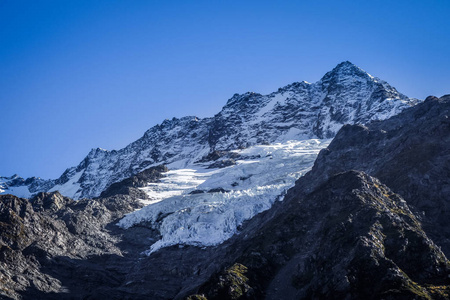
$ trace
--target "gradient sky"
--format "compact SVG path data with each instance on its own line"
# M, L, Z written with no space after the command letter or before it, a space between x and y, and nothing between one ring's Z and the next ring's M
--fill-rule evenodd
M450 1L260 1L90 1L0 0L0 7L0 156L0 175L9 176L16 173L24 177L58 178L66 168L78 164L92 148L119 149L142 136L146 130L168 118L192 115L207 117L214 115L234 93L252 91L266 94L295 81L315 82L341 61L349 60L372 74L385 80L408 96L422 99L429 95L441 96L450 92Z

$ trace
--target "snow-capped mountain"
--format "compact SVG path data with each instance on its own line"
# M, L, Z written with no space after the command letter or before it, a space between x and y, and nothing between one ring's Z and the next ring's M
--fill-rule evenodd
M382 299L447 299L450 289L449 196L450 95L439 98L429 96L425 101L386 120L363 125L345 125L328 145L330 139L309 139L253 146L227 152L227 159L214 159L225 152L212 152L207 157L184 168L151 167L112 185L99 198L75 201L56 192L39 194L28 200L0 194L0 299L70 299L76 298L145 299L221 299L225 298L262 299ZM2 178L12 185L19 177ZM144 208L138 200L143 198L150 202ZM311 171L302 176L312 166Z
M343 124L365 123L390 117L415 104L418 100L408 98L384 81L370 75L350 62L342 62L316 83L298 82L286 86L273 93L266 95L249 92L241 95L235 94L215 117L201 119L193 116L167 120L149 129L141 138L120 150L107 151L99 148L92 150L78 166L67 169L61 177L53 181L38 181L33 188L26 184L27 180L17 185L6 184L3 179L3 193L14 193L18 186L22 186L21 192L25 194L27 188L30 195L40 191L59 191L64 195L78 199L85 197L96 197L113 183L129 177L149 167L163 163L168 164L170 169L184 168L199 160L205 160L207 155L215 151L223 155L228 151L258 145L314 138L324 139L333 137Z
M19 197L28 198L32 195L38 192L47 190L51 188L55 185L55 180L46 180L36 177L32 177L25 179L16 174L9 177L0 177L0 194L4 194L6 193L15 195Z

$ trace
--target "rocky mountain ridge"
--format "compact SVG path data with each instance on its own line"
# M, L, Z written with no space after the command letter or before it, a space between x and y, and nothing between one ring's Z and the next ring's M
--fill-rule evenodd
M139 253L149 246L151 230L143 228L136 228L126 232L126 236L113 224L126 214L143 206L135 197L139 190L125 181L122 188L112 195L93 200L85 199L76 201L67 197L62 196L59 192L41 193L30 199L18 198L12 195L0 195L0 299L58 299L66 297L73 298L69 293L82 294L82 289L103 286L98 292L99 297L103 290L117 285L118 277L122 278L125 266L139 257ZM164 167L148 169L140 178L145 177L147 182L157 182ZM144 231L146 238L141 238Z
M67 169L61 177L55 180L30 179L12 182L3 177L0 183L0 190L27 198L41 191L58 191L75 199L97 197L110 185L140 172L151 166L163 163L172 168L180 168L202 159L212 152L244 148L253 145L287 141L292 139L313 138L329 138L334 136L343 124L364 123L388 118L417 103L417 100L408 98L384 81L370 75L350 62L342 62L316 83L299 82L288 85L269 95L263 95L255 93L235 94L215 117L200 119L193 116L177 119L167 120L149 129L144 136L121 150L108 151L98 148L92 150L78 166Z
M374 122L366 126L358 125L345 125L328 147L320 152L311 171L301 180L308 183L298 188L308 191L321 184L334 174L353 169L360 170L378 178L394 191L403 197L419 218L433 239L440 244L446 255L450 255L450 231L448 227L448 218L450 191L450 95L446 95L440 98L430 96L421 104L405 111L387 120L380 122Z

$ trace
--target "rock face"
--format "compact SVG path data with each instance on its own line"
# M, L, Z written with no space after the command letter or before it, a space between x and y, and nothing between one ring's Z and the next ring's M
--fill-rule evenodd
M9 195L0 195L0 299L60 299L65 297L73 299L74 295L82 295L88 290L91 297L97 298L104 293L103 289L110 289L123 282L127 268L133 265L129 263L152 243L148 238L155 234L146 228L135 228L125 233L113 225L127 213L143 206L134 196L135 190L125 182L123 186L115 185L120 192L129 187L130 194L118 193L113 195L111 189L109 195L95 200L86 199L75 201L56 192L38 194L29 200ZM160 165L130 179L134 184L145 177L146 182L157 181L165 167ZM130 248L134 249L130 254ZM128 254L125 259L124 254Z
M208 299L378 299L445 298L449 291L450 263L442 252L427 236L404 200L374 178L356 170L333 176L310 194L303 195L291 190L276 210L265 213L257 219L251 221L241 235L232 242L239 250L233 252L236 256L225 272L215 275L200 288L197 295L204 295ZM234 280L223 279L233 270Z
M42 193L30 200L23 199L10 195L0 195L0 298L26 299L49 298L60 293L64 294L69 291L68 287L73 281L86 285L90 279L92 284L100 282L107 286L112 279L104 280L95 274L86 278L82 278L91 272L108 273L102 266L101 261L97 261L95 267L89 265L89 257L117 257L122 255L121 250L117 247L118 239L110 235L106 226L114 220L137 208L141 205L128 197L117 197L106 200L108 202L105 206L101 201L89 200L74 201L55 192L46 194ZM77 290L71 286L70 292L76 294Z
M38 182L31 188L29 184L20 183L23 188L31 194L41 191L59 191L63 194L76 199L97 197L112 184L127 178L152 166L172 163L174 167L182 167L192 162L200 160L210 153L242 148L257 144L264 144L302 138L332 138L343 124L364 123L371 121L386 119L415 104L417 101L404 96L386 82L372 76L349 62L342 62L316 83L297 82L284 87L268 95L254 93L236 94L229 100L220 112L213 117L201 119L191 116L178 119L166 120L162 123L151 128L141 138L119 151L108 151L94 148L78 166L67 169L58 180ZM13 194L17 186L9 184L5 179L0 188Z
M111 185L106 190L101 193L101 197L106 197L120 194L121 195L129 195L134 198L147 199L148 197L146 193L138 189L140 187L144 187L150 182L158 182L159 179L163 177L162 173L169 171L165 165L161 165L156 167L152 167L141 172L131 177L118 182Z
M450 229L448 225L448 213L450 206L450 96L446 95L439 99L435 97L428 97L425 102L383 122L374 122L366 126L354 125L345 125L337 135L328 148L321 151L311 172L306 177L309 182L298 189L310 190L324 182L331 176L337 173L352 169L361 170L378 178L395 192L401 194L423 223L430 235L443 249L446 254L450 256Z

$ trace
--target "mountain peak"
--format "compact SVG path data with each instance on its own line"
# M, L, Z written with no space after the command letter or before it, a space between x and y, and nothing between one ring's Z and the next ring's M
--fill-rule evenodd
M335 71L339 71L354 70L361 70L358 66L349 61L344 61L340 63L332 70Z
M344 61L340 63L334 68L323 76L321 80L326 81L333 78L352 77L373 78L373 76L372 76L365 71L349 61Z
M41 189L37 186L30 192L47 191L51 188L60 190L64 195L78 198L99 196L103 190L112 184L129 177L151 166L169 163L171 168L183 168L200 160L209 153L216 151L228 151L245 148L255 145L276 143L309 138L325 139L333 137L343 124L367 123L373 120L385 119L398 113L416 102L401 94L384 81L376 79L349 61L345 61L340 63L316 83L295 82L267 95L250 92L233 95L219 113L210 118L199 119L194 116L168 119L146 131L142 138L117 151L108 151L98 148L92 150L78 166L70 168L57 180L44 182Z

